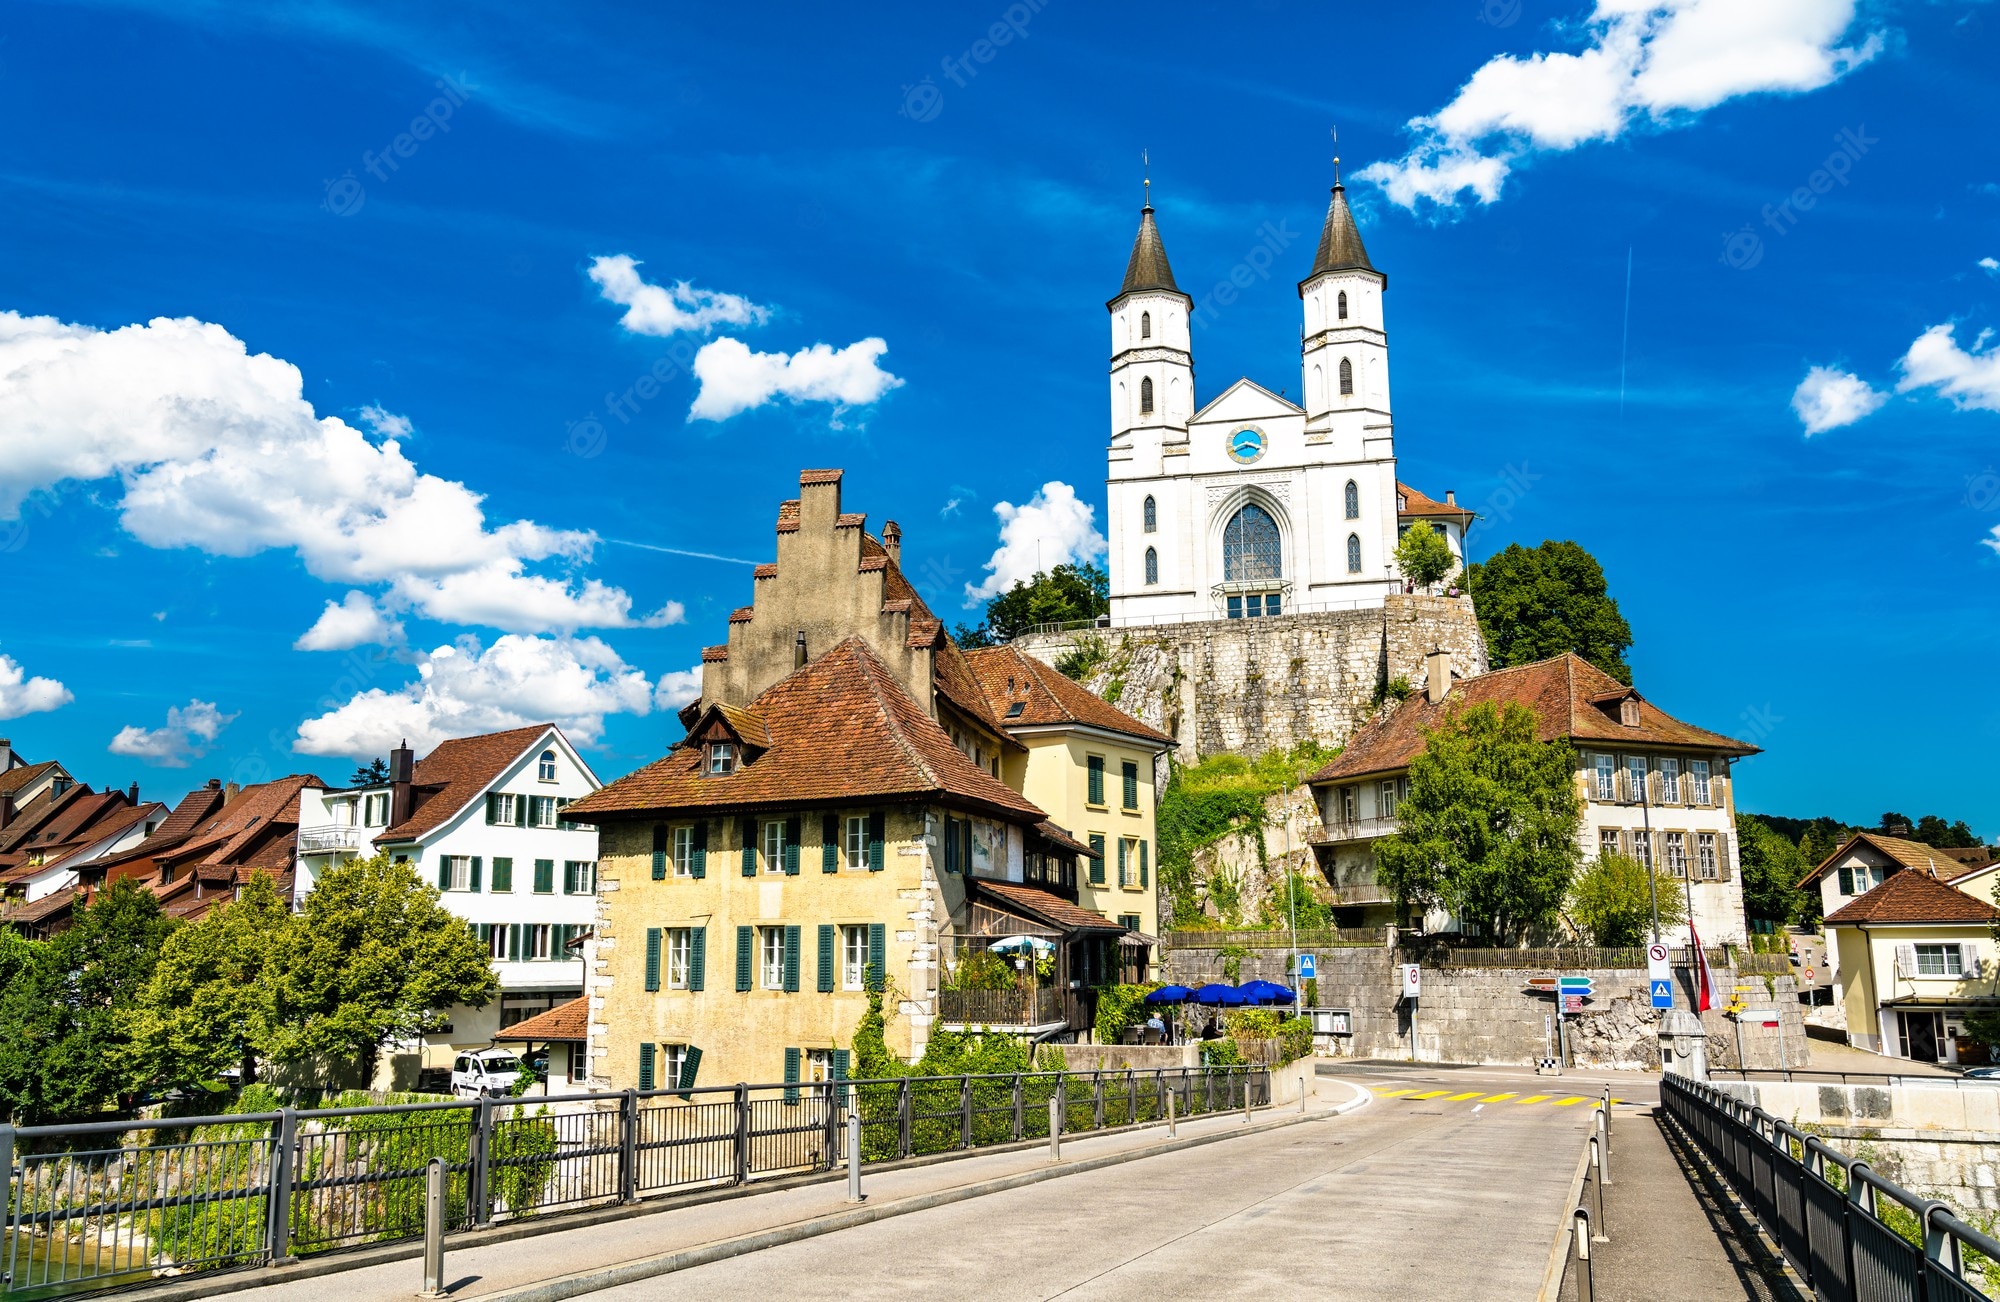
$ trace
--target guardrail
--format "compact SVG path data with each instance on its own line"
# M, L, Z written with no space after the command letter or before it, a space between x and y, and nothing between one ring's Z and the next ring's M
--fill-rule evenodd
M1818 1139L1705 1084L1667 1075L1661 1083L1662 1109L1718 1167L1817 1298L1833 1302L1985 1302L2000 1285L2000 1243L1956 1215L1945 1203L1922 1198L1875 1174L1864 1161L1848 1158Z
M1898 1086L1948 1088L1971 1090L2000 1090L2000 1082L1988 1079L1968 1079L1956 1074L1865 1073L1803 1068L1772 1068L1756 1069L1721 1068L1710 1066L1710 1078L1726 1078L1748 1082L1760 1080L1851 1085L1886 1088Z
M1165 1119L1170 1096L1180 1116L1269 1105L1271 1082L1267 1067L1227 1067L930 1077L576 1094L542 1099L504 1098L31 1127L1 1126L0 1298L68 1297L147 1281L278 1263L360 1245L415 1239L424 1233L427 1165L441 1158L446 1181L446 1230L456 1231L560 1211L837 1169L850 1117L861 1123L863 1160L877 1162L1047 1138L1052 1114L1067 1132L1103 1130Z
M987 1027L1022 1027L1054 1025L1066 1021L1064 990L1054 987L1045 987L1032 991L1013 989L946 989L939 992L939 1020L945 1023Z
M1166 949L1214 948L1236 946L1253 949L1292 949L1294 934L1287 930L1193 930L1168 932L1164 938ZM1301 930L1296 934L1296 944L1301 951L1345 947L1386 947L1386 927Z

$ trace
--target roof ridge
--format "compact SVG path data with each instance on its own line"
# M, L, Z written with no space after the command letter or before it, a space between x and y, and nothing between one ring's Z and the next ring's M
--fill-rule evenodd
M884 717L885 729L891 739L915 765L928 782L940 789L945 785L941 777L905 734L902 721L885 695L880 676L888 673L887 667L874 654L864 638L857 634L843 640L842 646L852 642L863 655L857 657L857 663L862 665L870 689ZM902 690L898 683L894 690Z

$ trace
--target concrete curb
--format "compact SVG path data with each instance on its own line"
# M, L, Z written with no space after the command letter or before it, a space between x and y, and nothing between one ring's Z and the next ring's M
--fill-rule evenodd
M1233 1129L1057 1165L816 1218L768 1230L561 1277L517 1289L487 1295L481 1302L554 1302L884 1220L1039 1183L1069 1175L1097 1170L1352 1112L1374 1100L1372 1092L1354 1082L1339 1081L1356 1091L1356 1097L1323 1112L1292 1115Z
M1572 1240L1574 1222L1573 1209L1580 1204L1583 1187L1591 1164L1590 1139L1595 1133L1594 1123L1590 1135L1586 1136L1551 1250L1542 1285L1536 1302L1556 1302L1560 1297Z

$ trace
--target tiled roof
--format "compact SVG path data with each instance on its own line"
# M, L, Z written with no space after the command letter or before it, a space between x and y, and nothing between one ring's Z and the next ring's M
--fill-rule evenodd
M185 795L152 834L136 845L115 855L92 861L91 872L108 874L109 869L144 859L177 848L222 805L224 793L219 785L197 788Z
M1046 841L1058 848L1066 850L1085 858L1096 859L1104 858L1102 853L1091 849L1088 845L1078 841L1066 830L1047 820L1035 825L1033 830Z
M1332 190L1329 205L1315 259L1307 280L1328 271L1358 269L1372 272L1376 271L1368 257L1345 194L1344 186L1337 181Z
M778 566L774 563L763 563L755 566L753 570L753 579L765 579L778 577Z
M441 742L430 754L415 763L412 776L413 786L430 789L408 818L384 831L378 840L414 840L442 825L480 795L501 773L556 726L550 722Z
M296 774L244 788L196 827L182 845L160 853L177 864L192 864L198 867L232 865L257 859L278 829L281 834L296 834L299 792L305 787L326 785L313 775Z
M1798 884L1801 889L1816 883L1834 864L1853 851L1858 844L1867 844L1902 867L1913 869L1940 880L1949 881L1978 870L1970 869L1944 851L1909 839L1893 837L1873 832L1857 832L1809 872Z
M1173 276L1155 218L1153 207L1149 203L1142 209L1139 227L1118 296L1136 292L1153 291L1180 292Z
M703 647L701 653L701 658L704 663L721 662L726 661L728 657L728 648L727 644Z
M1399 480L1396 486L1399 497L1399 516L1417 517L1470 518L1475 514L1461 506L1437 501Z
M884 609L898 604L909 612L910 622L906 646L936 646L933 661L933 683L936 690L965 715L979 721L1005 739L1006 734L958 645L947 636L939 639L943 624L924 602L880 541L864 533L861 540L862 567L879 568L884 572Z
M18 809L13 820L0 832L0 855L25 849L30 841L38 837L50 822L57 818L75 802L88 799L94 794L87 785L79 784L68 787L60 794L46 789Z
M50 893L33 902L12 905L0 914L0 925L27 925L37 923L69 910L74 904L77 892L73 885Z
M1537 736L1544 741L1566 739L1581 743L1605 743L1608 747L1661 746L1702 749L1737 756L1759 753L1758 747L1679 721L1640 697L1639 726L1627 727L1589 701L1594 696L1616 691L1618 699L1637 694L1571 652L1555 658L1453 681L1445 701L1434 704L1420 691L1359 729L1339 756L1308 779L1313 784L1402 769L1425 747L1424 731L1439 726L1449 709L1483 703L1518 703L1533 711L1538 721Z
M67 854L73 854L99 846L125 833L135 826L165 813L165 806L159 802L148 802L111 809L71 836L67 846ZM47 860L52 866L58 864L59 860L52 853Z
M1032 919L1048 923L1063 929L1115 933L1125 931L1121 925L1043 889L1017 883L976 878L971 880L974 896L986 895L1002 907L1027 913Z
M1005 728L1059 725L1088 725L1163 745L1172 745L1172 738L1138 720L1061 674L1051 666L1012 645L967 650L964 655L987 697L991 710ZM1016 703L1022 707L1019 713L1012 712Z
M584 996L556 1006L542 1013L517 1023L494 1036L494 1042L584 1041L587 1037L590 998Z
M1851 925L1865 923L1958 923L1987 924L2000 917L2000 908L1938 880L1923 871L1894 871L1879 885L1825 918L1825 925Z
M865 513L842 513L836 517L835 528L865 528L866 517Z
M0 772L0 794L17 792L52 771L62 768L55 760L28 764Z
M20 827L24 834L10 841L4 848L15 857L39 856L49 858L56 852L73 850L81 837L96 840L89 832L98 823L129 808L123 792L92 792L86 787L77 787L48 806L47 815L24 827L20 818L7 829L10 834ZM31 811L41 802L30 802Z
M726 622L733 623L747 623L752 621L754 617L754 606L744 606L732 610Z
M732 731L747 745L761 749L770 747L772 741L771 734L762 716L754 711L717 701L710 707L724 719Z
M841 482L844 473L842 469L834 468L801 470L800 479L801 486L829 484Z
M811 803L933 799L979 808L1021 821L1040 821L1043 812L967 758L928 712L911 697L861 637L848 638L764 692L748 707L767 727L772 743L763 755L728 775L704 776L699 746L686 739L667 755L567 807L566 816L587 822L595 815L731 808L760 808Z

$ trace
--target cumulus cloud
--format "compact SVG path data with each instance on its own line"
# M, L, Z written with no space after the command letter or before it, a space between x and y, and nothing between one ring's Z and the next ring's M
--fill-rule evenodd
M665 337L682 332L709 332L717 325L761 325L769 319L770 310L737 295L701 289L684 280L667 287L646 282L636 270L640 264L628 255L598 256L588 269L589 278L599 286L602 298L628 308L619 323L631 333Z
M1855 22L1856 0L1601 0L1581 26L1582 48L1576 51L1497 56L1478 69L1444 108L1408 123L1416 142L1402 158L1370 165L1357 175L1380 186L1391 202L1413 209L1423 200L1451 209L1468 190L1482 205L1495 202L1511 169L1534 153L1566 151L1587 143L1615 140L1634 127L1674 125L1732 98L1759 93L1802 93L1824 87L1881 52L1884 39L1876 32L1844 45Z
M1898 393L1928 388L1949 399L1959 410L1976 409L2000 412L2000 352L1990 347L1994 332L1990 329L1979 332L1970 350L1962 348L1955 339L1955 327L1949 323L1930 327L1914 341L1898 365L1903 375L1897 386Z
M754 352L738 340L723 337L701 347L691 367L700 387L687 419L719 421L783 397L793 402L815 401L835 404L833 427L840 428L840 416L852 407L871 404L905 382L878 366L887 346L883 339L872 336L837 350L822 342L792 354Z
M28 677L24 668L10 656L0 654L0 720L54 710L73 701L73 695L60 681L42 676Z
M447 739L555 721L575 740L590 745L602 737L605 715L626 713L644 716L655 707L655 688L643 672L626 664L608 645L594 637L542 637L507 634L485 648L470 634L418 657L417 679L395 690L371 688L299 726L292 750L308 755L365 756L383 753L406 738L420 753Z
M1886 402L1888 395L1874 389L1855 374L1824 366L1814 366L1794 391L1791 406L1803 424L1805 434L1809 436L1854 423L1876 410Z
M337 651L365 645L399 646L405 638L402 624L384 614L364 591L350 590L340 602L329 601L314 624L294 642L293 649L312 651Z
M334 584L391 586L398 606L447 621L470 610L495 627L519 633L670 621L670 611L635 617L628 595L599 584L529 574L529 563L579 564L590 558L596 535L520 521L490 527L477 493L462 483L419 472L396 441L409 422L373 407L363 417L373 434L313 412L297 367L266 354L255 354L220 326L189 319L160 319L107 331L0 311L0 448L0 520L17 517L27 493L66 482L118 481L121 525L142 542L157 548L191 547L215 555L246 556L268 549L291 549L314 576Z
M1000 524L1000 544L986 564L987 576L979 585L966 584L966 607L1008 591L1016 582L1029 581L1038 571L1045 572L1065 563L1094 562L1106 554L1106 540L1094 527L1094 507L1079 500L1072 486L1059 481L1046 482L1028 503L1018 506L1002 501L992 508Z
M225 727L239 715L221 712L214 703L195 699L183 707L169 707L165 723L161 728L147 729L132 724L122 728L109 744L108 749L113 754L141 759L158 767L185 768L191 760L204 756Z
M701 693L702 673L699 665L687 670L669 671L661 675L656 686L656 704L663 709L675 710L699 698Z
M2000 259L1989 256L1978 260L1977 265L1991 275L2000 276Z

